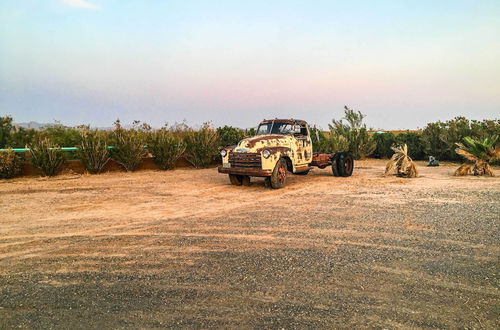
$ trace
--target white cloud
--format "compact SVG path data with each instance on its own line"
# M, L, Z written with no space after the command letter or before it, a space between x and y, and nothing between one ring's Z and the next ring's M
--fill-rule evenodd
M100 7L96 5L84 0L62 0L64 3L70 6L80 8L95 10L99 8Z

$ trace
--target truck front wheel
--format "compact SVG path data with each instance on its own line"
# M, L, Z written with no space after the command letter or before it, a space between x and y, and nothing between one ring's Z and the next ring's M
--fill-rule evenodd
M243 182L243 176L239 175L237 175L229 174L229 179L232 185L241 186Z
M273 171L270 179L271 187L274 189L278 189L283 187L286 185L287 169L287 165L285 160L284 159L280 159L277 163Z

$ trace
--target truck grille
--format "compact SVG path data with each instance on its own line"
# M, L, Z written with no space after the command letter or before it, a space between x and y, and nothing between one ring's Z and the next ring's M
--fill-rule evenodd
M261 168L261 157L260 153L236 153L232 152L230 153L229 154L229 162L231 165L231 167L238 167L257 168Z

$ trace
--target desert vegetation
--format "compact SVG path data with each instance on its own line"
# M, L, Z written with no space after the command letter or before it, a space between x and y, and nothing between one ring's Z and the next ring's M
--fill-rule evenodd
M330 136L330 146L331 152L342 150L351 152L355 159L359 159L367 157L375 150L376 146L375 142L367 127L363 122L365 116L360 111L356 111L346 106L345 105L344 110L345 117L340 120L332 120L332 124L329 124Z
M42 176L53 176L57 174L65 160L64 154L60 147L54 144L50 139L45 137L37 139L34 143L29 146L29 155L31 163L33 167L39 170Z
M205 168L209 166L212 161L217 155L219 148L219 136L217 130L212 127L210 123L204 123L199 130L194 130L192 129L188 130L185 138L186 148L186 158L195 168Z
M0 179L7 179L12 178L19 174L22 168L23 161L19 155L11 149L9 149L4 152L0 152Z
M115 122L113 130L91 130L88 126L68 127L56 122L38 129L23 128L15 125L11 117L0 117L0 148L22 148L32 145L40 145L49 141L51 145L65 147L76 147L71 150L62 151L56 148L59 160L61 155L66 159L80 159L89 173L93 174L101 172L110 158L122 165L126 171L133 171L137 169L144 157L151 156L161 170L172 170L179 158L184 158L196 168L205 168L217 160L219 148L237 144L242 139L255 134L255 128L245 129L228 126L215 128L208 122L197 128L189 127L186 123L167 125L159 129L153 129L150 125L136 121L130 126L123 126L119 120ZM375 132L364 123L366 116L362 113L345 106L343 119L331 121L326 131L315 125L311 126L311 136L314 151L323 152L334 152L340 150L350 151L356 159L361 159L366 157L391 158L394 154L394 147L407 145L407 156L413 160L423 160L433 155L437 160L460 161L464 155L454 151L458 143L467 145L463 138L492 141L492 137L500 135L500 119L480 121L459 117L443 122L428 123L422 130L395 132ZM487 164L498 164L498 157L492 157L487 160ZM460 170L472 173L474 166L466 165ZM1 167L8 168L7 156L3 156ZM498 143L497 138L491 148L495 148ZM55 161L48 158L47 162ZM36 161L39 167L41 162ZM480 172L478 166L476 172Z
M386 163L385 175L394 174L401 177L412 178L417 177L418 173L417 169L412 159L409 154L408 146L405 144L397 146L391 148L394 152L390 160Z
M150 153L153 155L155 162L161 170L169 170L173 169L177 160L184 155L186 148L186 144L184 141L185 130L178 125L173 127L167 125L161 129L151 133L148 144Z
M126 171L133 171L137 169L143 158L147 156L148 152L145 148L147 140L145 132L146 132L151 128L146 125L138 126L139 122L134 122L134 127L130 129L123 128L119 120L117 120L114 125L115 125L111 140L113 144L113 148L110 156L118 163L122 165Z
M457 143L456 153L474 163L472 166L467 164L460 166L455 172L455 176L463 176L472 173L477 176L495 176L491 168L490 163L500 158L500 148L497 144L499 138L496 135L491 138L477 139L469 137L465 137L463 140L464 143Z
M77 148L77 156L82 162L88 172L92 174L97 174L101 172L110 159L110 152L104 136L103 132L96 130L92 130L87 127L81 129L80 136L81 140Z

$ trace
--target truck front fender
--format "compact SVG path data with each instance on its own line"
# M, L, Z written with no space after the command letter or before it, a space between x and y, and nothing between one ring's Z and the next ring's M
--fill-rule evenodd
M275 166L279 159L284 158L288 158L289 161L292 157L292 152L291 148L287 147L268 147L257 150L260 152L267 150L269 151L271 155L266 159L267 158L262 157L262 168L265 169L274 169Z

